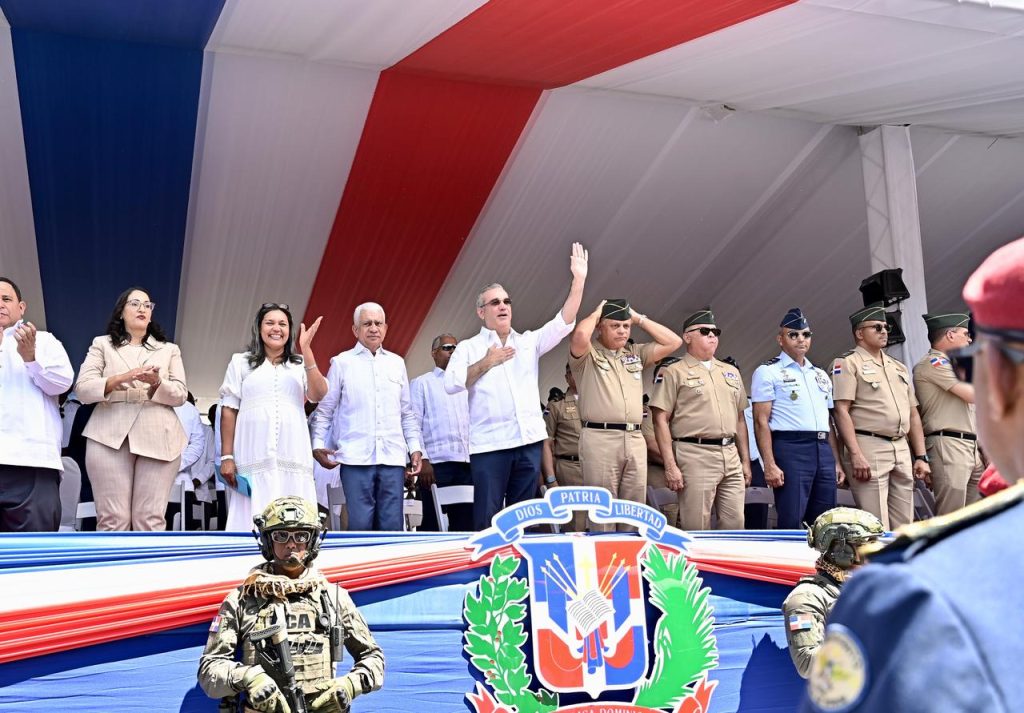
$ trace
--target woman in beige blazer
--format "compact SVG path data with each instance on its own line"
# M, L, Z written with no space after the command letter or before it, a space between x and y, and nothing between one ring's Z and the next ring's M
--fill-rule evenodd
M179 348L168 342L161 328L152 319L154 305L146 291L140 288L129 288L118 297L105 335L94 338L79 374L76 390L81 403L98 403L83 433L87 439L86 462L94 494L98 530L165 530L165 512L170 492L187 439L174 408L185 402L187 393L184 371Z

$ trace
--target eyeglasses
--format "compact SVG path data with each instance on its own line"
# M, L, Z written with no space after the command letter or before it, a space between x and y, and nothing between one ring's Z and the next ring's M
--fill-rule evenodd
M447 344L443 345L440 345L437 349L447 352L452 352L456 349L456 345L452 344Z
M800 337L802 337L806 339L810 339L813 335L813 331L809 330L799 331L792 330L787 333L788 338L794 340Z
M261 309L279 309L287 311L290 310L289 305L284 303L264 303L261 307Z
M149 301L142 301L138 299L131 299L126 302L126 306L127 306L133 309L138 309L141 307L148 311L152 311L155 309L156 303Z
M697 331L703 336L713 335L717 337L721 336L722 332L721 328L713 327L697 327L685 331L689 333Z
M860 329L873 329L876 333L889 332L890 330L888 323L875 323L877 324L866 325L862 325L857 328Z
M1003 356L1016 365L1024 364L1024 350L1009 345L998 337L1003 336L1009 336L1014 337L1015 341L1019 338L1024 339L1024 334L1011 332L1005 333L994 330L986 330L979 328L978 332L984 332L996 338L977 341L970 345L961 349L951 350L947 355L954 372L961 381L968 383L973 383L973 363L975 355L982 349L983 345L988 344L999 351Z
M275 530L270 533L271 540L276 543L283 544L293 541L298 544L308 544L312 538L313 534L310 530L297 530L293 531L285 530Z
M495 298L489 301L485 302L483 306L497 307L502 304L509 306L512 304L512 300L507 297L503 299Z

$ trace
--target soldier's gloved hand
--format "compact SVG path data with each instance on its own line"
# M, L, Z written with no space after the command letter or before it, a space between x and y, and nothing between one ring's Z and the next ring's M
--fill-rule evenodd
M246 705L250 708L265 713L292 713L285 697L274 680L268 674L258 667L254 666L247 671L243 677L241 683L247 696Z
M354 692L353 683L347 676L318 683L316 687L320 694L311 702L311 713L335 711L339 710L343 713L349 713Z

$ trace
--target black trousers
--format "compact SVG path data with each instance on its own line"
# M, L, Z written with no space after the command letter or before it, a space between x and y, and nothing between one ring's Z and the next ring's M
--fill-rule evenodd
M0 532L54 532L59 529L61 516L61 504L59 495L60 471L46 468L0 464Z

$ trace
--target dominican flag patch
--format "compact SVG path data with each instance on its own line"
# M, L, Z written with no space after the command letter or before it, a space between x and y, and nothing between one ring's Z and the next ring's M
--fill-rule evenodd
M950 365L948 359L941 357L936 356L930 358L930 362L931 366L937 368Z
M834 375L838 375L842 374L842 361L836 361L833 368L832 373Z
M789 628L790 632L809 630L813 628L814 622L812 615L808 614L794 614L789 617Z
M215 633L219 632L221 619L219 615L214 617L211 623L209 630L210 633Z

